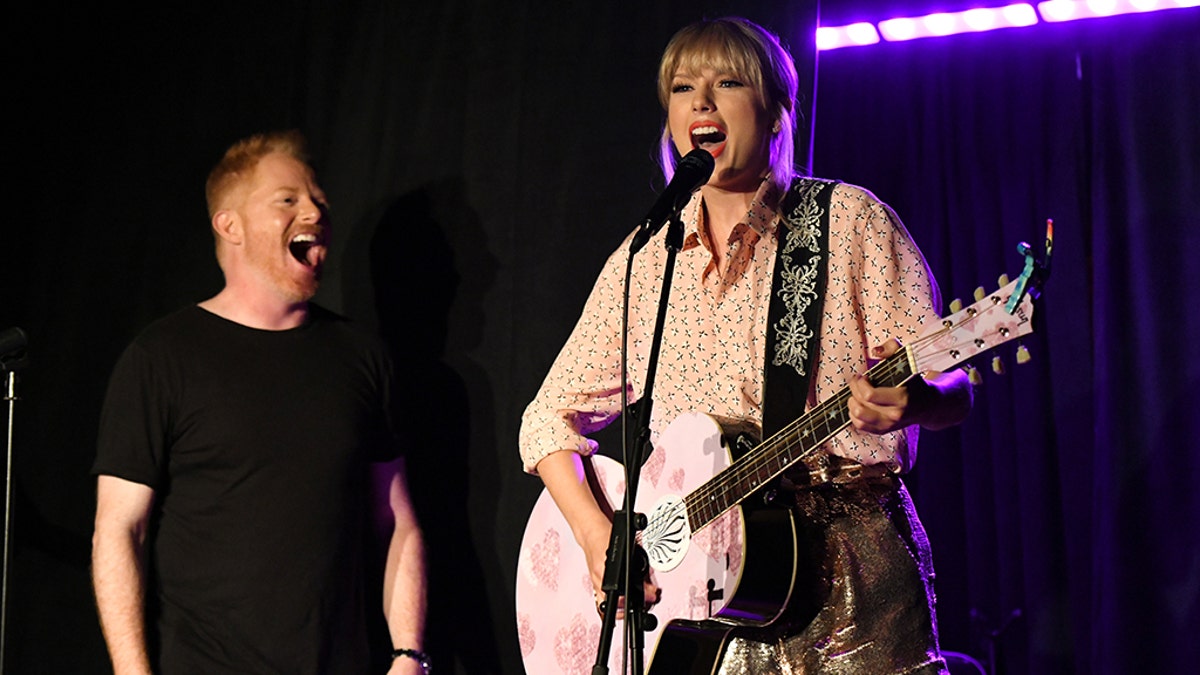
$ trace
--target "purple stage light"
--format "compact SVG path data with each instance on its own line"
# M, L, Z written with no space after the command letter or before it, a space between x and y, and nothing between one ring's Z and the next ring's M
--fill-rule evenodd
M1037 24L1037 16L1032 6L1028 4L1015 4L1004 7L994 8L980 8L951 13L939 13L921 17L909 18L898 18L880 22L879 30L885 40L896 41L930 37L940 37L960 33L985 31L1003 28L1022 27Z
M1049 22L1056 22L1112 16L1123 14L1136 13L1200 6L1200 0L1050 0L1038 3L1038 10L1043 20Z
M875 26L869 23L858 23L845 26L833 27L821 27L817 29L817 47L821 50L830 50L843 47L858 46L863 46L879 42L880 38Z
M1200 0L1047 0L1037 4L1036 11L1032 4L1022 3L1000 7L971 9L967 11L938 13L919 17L901 17L878 22L878 31L873 23L865 22L841 26L821 27L817 29L817 48L824 51L840 48L876 44L882 40L891 42L1017 27L1029 27L1042 21L1057 22L1200 6Z

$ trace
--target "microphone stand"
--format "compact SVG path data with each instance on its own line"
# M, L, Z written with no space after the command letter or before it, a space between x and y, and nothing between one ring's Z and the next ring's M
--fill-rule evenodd
M6 458L5 503L4 509L5 515L3 541L3 580L0 584L0 674L4 671L6 653L7 619L10 550L11 496L13 448L13 430L15 410L15 403L18 399L16 392L16 370L21 364L18 359L12 363L0 358L0 373L4 373L5 385L3 400L8 403Z
M657 620L646 608L643 582L649 566L645 551L635 543L635 533L646 526L646 516L634 512L641 467L652 450L649 438L654 384L677 252L682 249L684 228L677 208L672 211L665 240L667 255L647 370L644 394L636 404L636 423L627 425L628 414L622 415L626 488L623 507L615 512L602 584L605 599L602 605L603 617L597 658L591 675L605 675L608 671L608 660L620 597L625 596L625 648L633 675L644 673L644 633L655 628ZM628 292L634 256L651 236L645 225L633 238L626 272L624 312L622 324L622 410L629 412L627 401L627 347L629 303Z

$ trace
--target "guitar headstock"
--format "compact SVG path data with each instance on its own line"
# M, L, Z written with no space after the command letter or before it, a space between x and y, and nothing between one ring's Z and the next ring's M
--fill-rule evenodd
M1025 258L1025 265L1020 277L1010 282L1002 275L999 289L989 295L981 288L976 291L974 305L960 309L952 302L952 313L943 318L940 323L924 333L909 346L914 372L945 371L989 350L1033 332L1034 305L1049 274L1049 262L1053 246L1053 221L1047 220L1046 255L1043 261L1036 260L1029 245L1022 241L1017 249ZM1018 364L1029 360L1028 352L1019 346L1017 354ZM993 363L993 369L1000 373L1000 361Z
M1008 303L1015 295L1019 281L1013 281L993 293L988 294L970 306L948 315L938 324L909 345L916 366L913 372L946 371L982 353L1033 332L1034 298L1028 294L1016 304L1012 313L1007 310Z

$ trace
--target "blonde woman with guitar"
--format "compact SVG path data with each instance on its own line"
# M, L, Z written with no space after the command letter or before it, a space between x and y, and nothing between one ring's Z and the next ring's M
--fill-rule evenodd
M900 476L914 467L918 427L940 428L960 423L971 409L971 386L961 370L921 372L907 346L939 323L937 289L923 257L894 212L861 187L795 175L792 158L797 78L793 61L773 34L746 19L726 18L689 25L672 38L661 61L657 90L666 113L661 149L668 181L679 159L698 149L712 154L715 170L680 212L685 234L672 280L650 422L653 451L641 471L640 513L666 498L638 539L652 560L644 585L659 625L647 634L646 653L652 673L944 673L935 624L932 562L928 542ZM525 469L542 477L549 495L527 530L518 579L518 610L522 647L528 672L589 672L599 620L591 604L598 601L613 508L619 508L620 477L586 436L621 414L622 312L628 246L622 245L605 266L575 328L524 416L520 439ZM628 399L642 394L666 258L663 228L632 261L627 342ZM725 443L735 431L749 431L750 442ZM879 360L891 364L887 374L866 373Z

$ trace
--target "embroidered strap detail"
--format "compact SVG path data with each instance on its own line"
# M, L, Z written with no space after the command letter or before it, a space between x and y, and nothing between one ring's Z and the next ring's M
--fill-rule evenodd
M828 238L828 213L831 194L837 181L808 178L796 178L780 203L781 225L778 231L779 242L772 283L772 293L768 315L768 356L764 365L764 434L769 435L801 413L806 403L813 357L817 348L826 278Z

